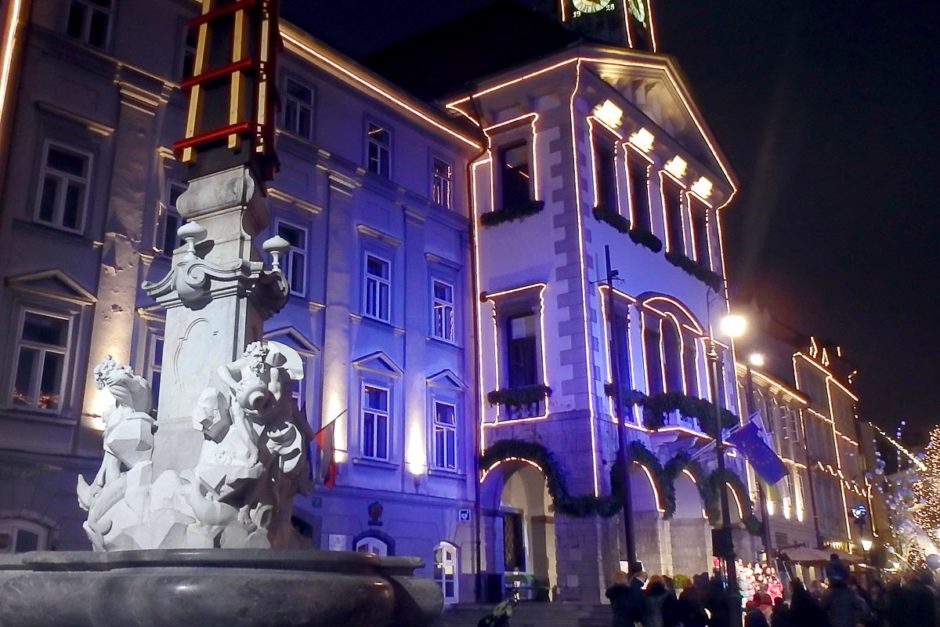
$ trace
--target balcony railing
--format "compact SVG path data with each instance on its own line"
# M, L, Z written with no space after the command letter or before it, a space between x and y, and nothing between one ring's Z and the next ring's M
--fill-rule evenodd
M487 393L487 401L491 406L498 405L502 406L505 419L513 420L536 417L546 414L547 398L551 396L551 387L541 384L496 390Z

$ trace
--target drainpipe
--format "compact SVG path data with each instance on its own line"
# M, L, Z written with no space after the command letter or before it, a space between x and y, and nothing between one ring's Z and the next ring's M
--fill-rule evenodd
M477 281L476 222L476 209L473 205L473 165L489 152L489 139L483 130L482 115L478 108L478 104L473 95L476 85L470 84L468 89L473 116L478 123L482 149L467 162L466 171L467 200L469 208L469 229L471 272L470 280L473 298L472 315L472 353L474 378L473 386L476 403L475 408L482 407L483 399L479 395L479 382L481 375L478 346L479 339L476 334L479 324L479 310L476 302L480 288ZM482 514L480 476L477 466L478 456L482 446L482 434L479 425L474 425L474 453L473 460L474 506L475 565L476 581L476 602L483 602L482 550Z

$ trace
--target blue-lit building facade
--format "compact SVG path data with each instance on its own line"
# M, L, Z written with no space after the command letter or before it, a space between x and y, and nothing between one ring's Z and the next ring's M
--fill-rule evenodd
M612 374L618 370L631 457L630 482L637 554L650 572L690 574L710 569L714 505L702 484L715 465L707 416L687 402L698 398L740 415L731 341L717 333L717 320L728 311L720 222L738 186L674 59L656 52L650 5L615 2L599 17L565 3L506 13L545 47L518 57L480 54L491 65L467 66L435 85L448 55L434 55L420 85L406 81L420 38L373 63L355 61L285 20L278 82L281 104L277 136L280 171L266 192L271 221L261 238L278 233L292 244L286 263L292 298L265 326L265 336L293 346L306 359L306 377L293 392L315 431L332 423L338 472L335 487L322 486L296 502L294 521L316 548L423 556L450 603L475 599L477 573L522 573L557 599L596 602L625 554L621 517L608 511L618 445ZM149 379L156 389L163 383L161 311L139 288L142 281L166 273L181 221L174 204L187 183L170 147L183 128L184 100L178 85L195 52L185 26L200 7L189 1L19 0L0 8L3 32L0 81L0 357L0 550L88 549L74 492L76 473L93 474L99 462L102 396L91 379L92 366L109 354ZM760 539L746 528L756 487L741 458L730 457L732 514L737 552L753 560ZM706 347L713 338L724 366L711 382ZM605 250L619 276L608 291ZM454 35L452 56L475 51Z

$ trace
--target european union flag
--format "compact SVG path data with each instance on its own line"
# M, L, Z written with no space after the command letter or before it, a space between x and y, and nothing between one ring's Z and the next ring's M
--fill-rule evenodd
M740 451L749 462L758 476L771 486L788 475L787 467L770 446L761 438L759 426L752 420L729 435L726 441Z

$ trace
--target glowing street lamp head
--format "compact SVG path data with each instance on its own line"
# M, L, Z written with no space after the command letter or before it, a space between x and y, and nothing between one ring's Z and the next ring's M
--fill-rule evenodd
M748 362L751 366L760 368L764 366L766 362L765 356L761 353L754 352L748 355Z
M871 539L865 538L860 541L862 547L864 551L868 552L872 547L873 543Z
M738 314L728 314L721 319L719 325L719 329L724 336L732 338L737 338L743 336L747 330L747 318Z

